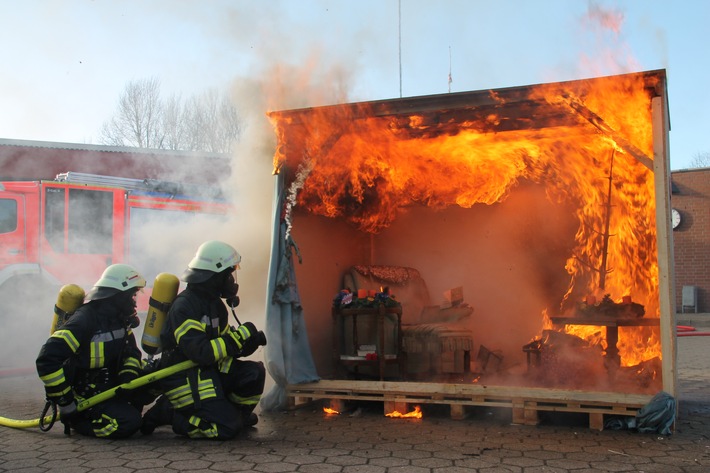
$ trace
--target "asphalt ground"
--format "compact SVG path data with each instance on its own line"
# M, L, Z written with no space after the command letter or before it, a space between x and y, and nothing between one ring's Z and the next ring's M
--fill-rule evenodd
M61 423L46 433L36 428L19 429L0 426L0 472L38 473L43 472L80 473L98 471L107 473L230 472L386 473L391 472L423 473L434 472L660 472L710 472L710 336L690 336L677 338L679 391L679 412L674 433L668 436L625 430L589 430L587 416L572 414L542 417L538 426L512 425L509 409L472 408L466 420L450 420L445 406L423 406L424 417L420 419L394 419L384 417L382 403L359 405L339 415L327 416L317 404L286 412L260 413L260 422L231 441L190 440L176 436L167 425L159 428L150 436L136 435L129 439L111 441L64 434ZM44 404L42 384L30 370L17 370L0 377L0 415L14 419L37 419Z

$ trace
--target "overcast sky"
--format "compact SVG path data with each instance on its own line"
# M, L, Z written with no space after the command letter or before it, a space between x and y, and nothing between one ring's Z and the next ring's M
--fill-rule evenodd
M323 105L345 97L349 101L373 100L526 85L664 68L668 76L671 126L671 169L686 169L697 154L710 152L710 36L706 33L710 19L710 1L700 0L277 0L0 0L0 41L4 68L0 78L0 138L97 144L101 125L114 114L118 98L128 81L158 77L163 95L193 96L212 88L227 89L235 84L269 82L272 87L260 89L264 95L298 94L298 101L265 97L253 103L245 96L237 107L282 107Z

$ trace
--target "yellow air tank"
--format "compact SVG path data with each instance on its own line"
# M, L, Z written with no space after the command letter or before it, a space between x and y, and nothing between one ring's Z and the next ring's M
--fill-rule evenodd
M58 294L54 309L54 315L50 331L50 335L63 326L73 313L83 304L85 296L85 291L79 286L75 284L69 284L61 287Z
M147 314L141 344L142 349L151 357L160 352L161 345L160 338L160 334L166 319L167 313L171 304L177 295L179 284L179 280L177 276L169 273L161 273L156 276L154 283Z

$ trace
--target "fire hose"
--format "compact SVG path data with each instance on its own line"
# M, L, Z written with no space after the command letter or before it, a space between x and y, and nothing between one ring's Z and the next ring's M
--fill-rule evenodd
M81 412L90 408L100 403L115 397L120 390L132 390L152 383L178 372L197 366L195 362L188 360L163 369L162 369L107 390L77 403L77 411ZM40 418L28 420L18 420L0 416L0 426L15 428L26 428L39 427L43 425L49 425L49 427L41 430L48 430L56 420L56 407L52 415L46 415L50 405L48 402Z
M710 336L710 332L702 332L696 331L696 328L692 326L677 325L677 330L676 337L703 336Z

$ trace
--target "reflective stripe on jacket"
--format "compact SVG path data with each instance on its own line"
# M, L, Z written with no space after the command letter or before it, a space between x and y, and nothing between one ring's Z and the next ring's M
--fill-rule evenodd
M48 397L56 400L67 394L74 385L93 378L92 374L102 370L108 374L101 377L109 384L117 384L119 373L137 376L140 372L140 364L141 354L131 329L126 327L124 318L110 301L100 300L87 303L80 307L64 325L61 329L54 332L43 346L36 360L37 373L45 386Z

